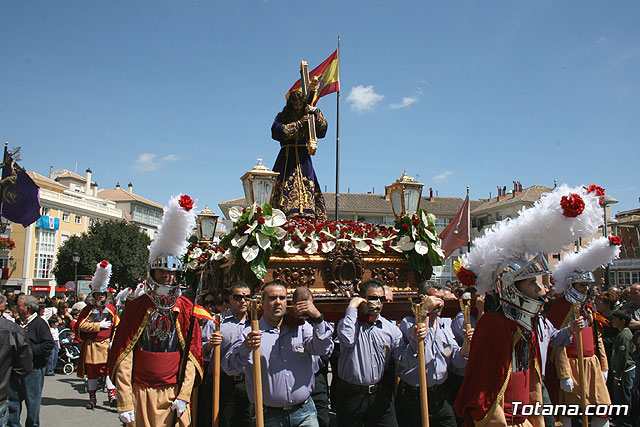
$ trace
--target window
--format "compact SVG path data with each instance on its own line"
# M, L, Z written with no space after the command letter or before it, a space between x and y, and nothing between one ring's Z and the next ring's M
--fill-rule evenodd
M438 227L445 227L451 222L451 218L437 218L435 222L435 226Z
M640 271L632 271L630 272L631 276L631 284L640 283Z
M81 224L82 222L82 216L80 215L75 215L75 224Z
M627 271L618 271L618 280L617 285L628 286L632 285L631 284L630 279L631 274Z
M70 220L70 213L66 212L63 212L62 216L62 220L65 222L69 222Z
M41 215L46 216L50 215L50 208L46 207L42 207L41 210Z
M36 240L36 251L34 277L37 279L48 279L52 278L52 271L55 252L55 231L44 229L37 229Z

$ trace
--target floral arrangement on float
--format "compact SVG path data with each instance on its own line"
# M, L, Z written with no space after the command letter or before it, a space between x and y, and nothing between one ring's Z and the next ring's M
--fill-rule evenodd
M203 267L209 260L218 261L229 260L231 264L230 273L238 273L245 262L249 265L251 270L258 279L263 279L267 272L268 261L274 251L282 251L288 254L325 254L331 252L339 242L351 242L360 251L366 253L403 254L411 268L421 273L429 265L438 266L443 264L444 254L440 246L440 241L435 232L435 216L421 209L415 215L400 217L393 227L355 221L341 220L329 220L319 221L295 219L287 220L283 212L273 208L268 203L261 206L253 205L246 208L232 207L229 212L230 219L234 222L232 230L222 238L217 246L197 241L197 237L192 237L184 260L188 269L197 270Z

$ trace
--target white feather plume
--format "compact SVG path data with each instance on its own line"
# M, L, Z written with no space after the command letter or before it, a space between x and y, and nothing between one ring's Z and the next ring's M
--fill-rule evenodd
M93 292L105 292L108 287L109 283L112 273L112 265L107 262L107 267L102 267L101 263L105 261L102 261L96 265L96 270L92 279L91 284L91 288Z
M156 236L149 248L149 262L151 262L160 256L169 255L180 257L186 252L188 244L187 240L191 235L196 222L195 208L188 211L179 205L180 196L172 196L164 210L164 214Z
M145 294L145 287L144 283L139 283L141 284L138 284L134 292L133 297L134 299L137 298L142 295Z
M607 265L619 257L620 251L620 246L611 244L607 237L601 237L591 241L587 246L578 252L566 254L563 259L556 266L552 276L555 289L560 292L564 291L567 285L566 280L572 273L577 272L579 273L592 272L599 267Z
M480 237L474 240L472 250L462 258L464 268L472 271L477 275L476 284L479 293L483 294L494 289L499 268L514 259L534 255L539 252L550 253L560 252L565 246L575 241L580 237L586 237L595 234L603 221L603 211L595 192L589 193L582 187L573 188L563 185L544 195L530 209L523 208L515 219L506 219L496 223ZM561 202L562 196L568 196L572 193L580 195L585 205L583 212L574 218L564 216Z
M123 303L133 292L133 290L129 287L119 292L115 297L116 307L120 307Z

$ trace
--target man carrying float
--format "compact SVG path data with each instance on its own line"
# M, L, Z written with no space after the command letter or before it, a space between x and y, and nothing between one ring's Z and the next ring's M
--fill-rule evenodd
M183 267L180 258L186 252L187 240L195 224L195 215L192 210L193 202L188 196L171 197L156 237L150 247L148 280L145 293L127 304L109 354L109 367L116 386L118 397L118 412L120 420L128 425L143 426L159 426L174 425L177 417L180 426L189 426L191 422L189 403L193 387L198 385L202 377L202 354L200 323L194 322L189 348L185 349L193 308L193 303L181 295L180 287Z
M93 301L89 302L81 312L74 327L77 336L81 337L82 345L80 359L78 366L78 376L83 379L86 374L88 381L89 401L86 409L93 409L97 404L96 393L99 375L106 375L106 367L108 352L114 328L116 327L118 318L116 308L111 304L107 302L107 292L113 266L103 259L97 266L91 283L92 297ZM110 406L116 406L116 393L115 388L108 375L105 378Z

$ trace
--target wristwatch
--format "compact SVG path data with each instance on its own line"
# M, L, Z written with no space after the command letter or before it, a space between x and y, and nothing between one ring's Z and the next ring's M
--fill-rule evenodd
M320 316L316 318L312 318L310 317L307 319L310 323L315 324L317 324L323 321L324 319L324 317L322 313Z

